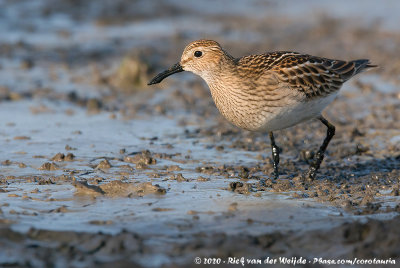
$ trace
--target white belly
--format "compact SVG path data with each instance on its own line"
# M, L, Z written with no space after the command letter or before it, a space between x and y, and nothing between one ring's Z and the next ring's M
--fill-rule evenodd
M267 115L264 119L264 121L256 131L264 131L266 132L284 129L295 125L302 122L318 117L326 106L330 104L336 97L338 93L334 93L322 98L318 98L305 102L299 102L277 109L276 113Z

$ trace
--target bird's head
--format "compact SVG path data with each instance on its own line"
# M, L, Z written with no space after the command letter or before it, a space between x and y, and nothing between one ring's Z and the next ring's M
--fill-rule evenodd
M160 83L161 81L172 74L184 71L189 71L200 76L206 80L215 73L217 67L218 68L222 58L227 55L222 49L220 45L216 41L210 40L199 40L193 42L186 46L182 54L180 62L177 63L165 71L160 73L151 80L148 84L149 85Z

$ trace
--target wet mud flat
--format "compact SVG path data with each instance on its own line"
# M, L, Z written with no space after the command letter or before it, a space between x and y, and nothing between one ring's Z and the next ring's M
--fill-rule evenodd
M317 256L322 259L378 256L384 259L395 259L398 254L398 196L396 184L390 185L365 175L358 178L370 184L366 190L364 184L353 180L353 174L343 180L323 177L313 182L302 181L295 174L307 169L306 163L291 167L285 166L283 178L272 182L265 173L272 171L271 163L261 157L256 149L229 148L224 142L202 137L195 128L181 129L174 120L152 115L151 121L137 118L133 122L117 119L105 112L89 116L86 109L74 108L74 113L69 112L70 104L55 105L47 100L22 100L3 103L1 111L4 116L4 109L14 111L13 119L0 118L8 123L3 132L5 150L12 152L2 164L1 190L2 264L13 266L35 266L70 265L75 266L110 265L147 267L160 266L191 265L195 257L216 257L226 260L230 257L264 258L302 256L312 261ZM33 113L38 106L46 108L47 113ZM107 129L116 129L112 136L107 133ZM383 168L395 164L389 161ZM158 124L158 131L154 130L154 123ZM353 166L346 172L355 172Z
M371 11L370 20L358 20L357 14L340 16L340 5L328 16L324 6L307 21L273 2L251 2L245 7L236 1L228 12L218 13L222 5L210 10L171 1L139 1L134 4L121 0L113 3L90 1L77 5L74 1L0 2L2 29L5 33L0 50L0 126L0 262L1 266L60 267L108 266L121 267L195 267L195 257L227 259L231 257L260 259L284 257L302 257L312 261L306 265L325 266L319 262L312 264L314 258L332 259L345 258L400 260L399 222L400 152L400 102L397 49L400 45L400 33L392 27L390 13L380 23L378 14ZM184 73L167 80L158 88L149 88L145 84L153 74L176 62L185 43L205 36L219 42L236 56L268 50L294 50L323 56L347 59L368 57L382 68L361 75L344 86L339 97L323 113L337 128L316 181L303 180L302 176L327 131L319 122L313 121L276 133L276 140L281 149L281 179L271 180L270 142L267 135L242 131L228 124L219 114L204 83L192 75ZM238 266L226 263L219 266Z

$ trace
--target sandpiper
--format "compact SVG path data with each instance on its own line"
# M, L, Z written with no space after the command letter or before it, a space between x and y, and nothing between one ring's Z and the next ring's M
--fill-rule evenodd
M279 148L275 142L273 131L284 129L314 118L319 119L327 128L327 134L306 174L307 178L314 179L323 159L327 147L335 132L335 127L321 115L322 110L334 100L343 83L355 75L366 69L377 66L370 64L369 60L363 59L348 61L329 59L295 52L281 51L235 58L225 51L215 40L198 40L187 45L183 52L180 62L154 77L147 85L158 84L165 78L175 73L189 71L200 76L205 80L209 87L214 101L221 114L229 121L240 128L251 131L268 132L271 141L273 165L274 169L273 175L276 180L279 175L278 169L279 159Z

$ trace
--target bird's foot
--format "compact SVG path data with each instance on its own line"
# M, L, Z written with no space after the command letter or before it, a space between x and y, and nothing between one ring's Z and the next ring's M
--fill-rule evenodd
M273 171L275 172L272 172L271 177L270 175L271 179L275 180L279 179L279 173L277 171Z
M305 180L312 181L316 178L317 168L315 166L311 165L308 170L308 171L303 174L302 176Z

